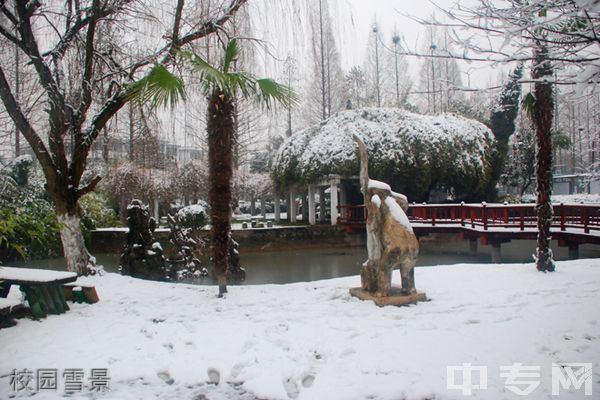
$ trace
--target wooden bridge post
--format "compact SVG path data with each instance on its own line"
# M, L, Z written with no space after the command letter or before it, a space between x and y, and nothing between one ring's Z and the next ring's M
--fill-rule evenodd
M520 229L522 232L524 229L524 223L525 215L524 217L525 212L525 208L522 206L520 207L519 208L520 219L519 223Z
M566 215L564 203L560 203L560 229L561 231L565 231L566 230L565 223L565 219Z
M488 223L487 206L486 202L482 202L482 217L483 229L486 230L488 229Z

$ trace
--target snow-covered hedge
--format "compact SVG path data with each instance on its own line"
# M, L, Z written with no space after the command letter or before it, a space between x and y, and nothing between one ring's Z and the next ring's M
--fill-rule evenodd
M490 160L494 150L494 139L490 130L479 122L452 115L424 116L399 109L383 108L365 108L337 113L322 124L294 134L283 143L275 159L272 176L279 190L284 189L295 184L304 184L316 181L326 174L359 175L358 149L352 138L353 133L363 138L369 153L369 171L372 178L388 182L396 190L406 194L412 202L426 200L430 191L435 188L448 190L457 199L475 199L483 197L490 172Z
M206 208L206 203L202 204L195 204L183 207L176 213L183 227L190 228L200 229L206 225L208 221L208 214Z

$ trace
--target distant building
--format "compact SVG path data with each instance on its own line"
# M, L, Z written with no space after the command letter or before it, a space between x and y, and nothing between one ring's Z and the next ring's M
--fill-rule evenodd
M600 176L587 173L588 174L562 174L553 176L553 195L574 194L600 194Z

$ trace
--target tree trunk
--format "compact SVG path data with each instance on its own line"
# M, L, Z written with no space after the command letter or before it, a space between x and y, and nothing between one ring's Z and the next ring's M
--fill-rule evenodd
M538 234L537 243L536 266L538 270L543 272L554 271L554 263L550 247L552 215L551 193L552 189L552 147L551 134L553 115L553 99L552 86L550 81L552 76L552 66L548 58L547 50L543 44L537 43L534 49L535 64L532 73L533 80L537 80L534 86L535 102L533 108L533 118L536 129L536 142L537 146L536 161L537 195L537 201L536 205Z
M223 92L217 90L209 97L207 119L209 174L209 200L210 210L213 274L217 279L219 287L219 298L227 292L226 283L226 276L228 268L228 247L231 224L230 220L232 195L231 184L233 169L234 119L234 106L231 98Z
M74 189L75 183L69 179L71 176L65 177L66 173L58 173L54 172L46 175L47 187L48 194L54 205L57 217L60 227L60 234L64 257L68 271L75 272L79 275L93 275L97 272L96 261L90 254L86 247L77 212L78 195L76 189Z
M75 214L66 213L60 214L57 211L57 218L60 225L60 233L64 256L67 266L68 271L76 272L79 275L86 275L95 274L96 270L96 266L94 257L90 255L86 247L78 216Z

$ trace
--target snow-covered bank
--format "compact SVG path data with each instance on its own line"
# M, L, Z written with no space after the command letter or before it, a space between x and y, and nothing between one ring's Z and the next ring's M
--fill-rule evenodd
M149 282L113 274L89 279L96 285L101 301L93 305L74 304L68 313L39 321L20 320L16 327L1 330L0 399L12 394L9 374L15 369L57 368L60 375L66 368L83 368L87 385L90 368L108 368L110 392L96 396L103 399L377 399L463 399L461 391L446 389L447 367L467 363L488 368L488 390L474 390L472 398L483 399L521 398L507 389L499 367L518 363L540 367L540 385L528 398L585 398L582 390L551 397L551 363L593 363L593 391L600 394L600 262L594 259L558 263L558 272L550 274L537 273L533 265L464 265L416 268L416 283L433 300L413 307L381 308L349 297L348 288L359 284L359 277L296 284L231 287L227 299L217 299L215 287ZM51 399L65 393L60 377L58 390L36 394L35 399ZM219 375L219 386L208 384L210 369L213 380ZM76 396L89 398L86 390Z
M558 204L562 203L569 204L580 204L578 203L593 204L600 203L600 194L587 194L583 193L581 194L559 195L553 195L551 196L553 204ZM536 195L523 195L523 201L530 203L535 203L536 199Z

